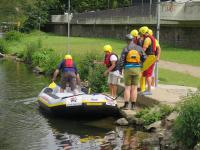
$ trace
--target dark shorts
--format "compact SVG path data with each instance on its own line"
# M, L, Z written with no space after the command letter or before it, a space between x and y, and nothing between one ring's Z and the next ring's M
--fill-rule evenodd
M146 77L151 77L152 75L152 74L154 67L155 63L153 63L148 69L143 72L143 76Z
M71 87L72 92L76 87L76 74L73 72L63 72L61 82L61 88L65 89L67 84L68 83L69 83L69 87Z

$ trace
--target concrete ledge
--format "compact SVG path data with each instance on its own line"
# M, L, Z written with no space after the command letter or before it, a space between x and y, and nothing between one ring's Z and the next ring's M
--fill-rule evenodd
M188 94L197 92L198 90L198 89L193 87L189 87L173 85L169 85L159 84L160 85L156 88L152 90L152 95L145 96L140 94L138 94L137 103L137 105L145 107L150 107L156 104L165 104L173 106L181 101L183 97L187 96ZM120 108L120 112L122 116L128 119L135 115L140 109L138 106L135 110L121 110ZM121 96L117 99L117 103L119 108L123 106L124 104L124 100ZM121 92L124 87L123 83L119 85L119 89Z
M156 104L165 104L172 105L172 106L176 104L181 101L183 97L185 97L190 94L198 91L198 89L193 87L180 86L176 85L169 85L159 84L157 88L153 89L152 90L152 95L145 95L138 94L137 103L138 105L151 107L152 106ZM123 98L121 97L116 101L118 101L118 105L121 106L123 105ZM120 89L124 88L123 84L120 84L119 87Z

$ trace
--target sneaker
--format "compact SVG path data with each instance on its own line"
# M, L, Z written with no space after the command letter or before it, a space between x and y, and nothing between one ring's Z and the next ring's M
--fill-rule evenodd
M129 109L128 105L126 105L120 108L121 109L126 110L130 110Z
M129 109L128 105L129 107L128 103L125 103L124 106L120 107L120 109L128 110Z
M152 95L152 92L150 91L146 91L141 94L145 95Z
M134 106L133 104L131 107L131 110L135 110L136 108L135 104Z

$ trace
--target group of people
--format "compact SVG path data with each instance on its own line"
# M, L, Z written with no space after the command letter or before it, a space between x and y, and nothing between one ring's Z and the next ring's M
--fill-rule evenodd
M155 64L154 60L159 61L160 57L161 50L158 42L153 35L153 31L146 26L144 26L139 29L139 32L135 29L125 36L125 41L126 39L127 46L122 50L120 59L114 52L111 45L105 45L103 49L105 53L104 61L100 62L94 61L94 63L99 63L104 64L107 68L103 75L106 76L108 75L108 82L110 93L114 100L117 96L117 84L120 77L124 76L124 85L125 83L124 97L125 103L122 109L134 109L136 104L139 82L142 76L145 77L147 84L147 90L141 92L145 95L150 95L152 94L151 90L152 82L154 79L153 72ZM64 92L68 81L72 91L74 91L76 87L76 84L80 84L80 78L75 64L72 59L71 55L66 55L63 61L59 65L55 72L54 71L53 81L55 80L58 74L62 69L63 75L62 73L61 88L60 92ZM148 67L144 70L142 70L143 66L148 59L150 60L152 61ZM154 59L149 59L153 57ZM130 106L129 104L130 101Z
M111 45L105 45L104 48L105 56L104 63L108 69L104 73L104 75L108 74L108 82L111 96L114 98L117 96L117 86L119 78L123 75L124 77L125 90L124 91L124 99L125 103L122 109L133 109L135 108L138 91L142 87L138 88L141 77L145 78L147 85L147 90L141 91L141 94L146 95L151 95L152 93L151 88L153 84L154 86L155 80L155 76L153 72L155 68L155 62L159 61L160 57L161 51L160 45L153 35L153 31L146 26L144 26L139 29L139 32L135 29L131 31L131 33L126 35L125 38L127 45L122 51L119 60L116 54L112 52L112 48ZM146 64L146 70L142 69ZM130 106L129 104L130 101Z

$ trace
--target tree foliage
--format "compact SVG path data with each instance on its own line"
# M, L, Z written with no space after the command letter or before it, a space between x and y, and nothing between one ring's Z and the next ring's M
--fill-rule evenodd
M1 0L0 3L0 22L7 22L7 24L14 24L16 27L19 22L20 22L20 27L21 27L23 31L28 31L34 29L39 29L39 25L41 26L45 24L48 20L49 22L50 15L55 14L62 14L68 10L68 0ZM83 12L100 10L109 9L120 7L123 7L131 5L131 0L71 0L71 12Z

